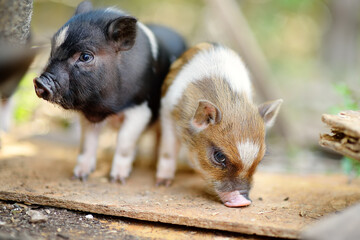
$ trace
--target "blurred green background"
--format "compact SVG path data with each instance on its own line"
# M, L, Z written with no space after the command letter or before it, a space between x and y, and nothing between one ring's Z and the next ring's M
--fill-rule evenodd
M265 57L267 69L267 81L273 98L284 98L284 103L281 110L283 119L282 126L286 136L272 129L269 140L271 155L264 164L269 170L280 171L315 171L330 172L339 170L340 161L332 160L338 156L330 155L318 146L319 133L327 130L321 120L321 113L335 113L347 109L358 109L360 83L358 62L359 48L359 25L360 1L348 0L344 1L328 0L319 1L309 0L236 0L236 6L245 19L255 40L256 46ZM31 124L33 132L45 134L60 129L73 131L72 127L76 121L73 113L67 112L36 97L32 84L33 77L39 74L44 67L49 56L50 40L53 34L72 16L79 1L65 0L35 0L32 27L34 42L45 48L34 62L29 72L24 78L16 94L16 118L15 127ZM105 0L101 1L93 0L93 6L100 7L116 6L135 16L142 22L160 23L174 28L184 36L190 46L202 41L213 41L223 43L238 51L239 47L231 32L225 30L221 23L223 16L208 0ZM237 34L242 34L244 30L239 27ZM262 101L262 97L257 95L257 102Z

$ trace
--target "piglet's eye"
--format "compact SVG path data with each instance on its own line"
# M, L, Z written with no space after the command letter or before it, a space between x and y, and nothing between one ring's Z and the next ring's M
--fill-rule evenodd
M219 165L223 167L225 167L226 163L226 157L224 153L220 150L215 150L213 154L213 157L215 164Z
M94 57L91 53L83 52L85 53L81 53L79 59L79 61L88 63L92 61L94 58Z

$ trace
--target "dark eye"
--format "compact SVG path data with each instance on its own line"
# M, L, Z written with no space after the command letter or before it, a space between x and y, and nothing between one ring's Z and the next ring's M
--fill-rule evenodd
M213 157L215 164L219 165L223 167L225 167L226 163L226 157L222 151L220 150L215 150L213 154Z
M80 58L79 56L79 61L88 63L92 61L94 57L91 53L88 53L84 52L86 53L81 53Z

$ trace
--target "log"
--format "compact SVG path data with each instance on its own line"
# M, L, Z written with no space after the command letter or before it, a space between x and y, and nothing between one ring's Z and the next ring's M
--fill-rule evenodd
M331 134L320 134L320 140L319 142L321 146L329 148L344 155L349 157L360 161L360 111L344 111L336 115L323 114L322 121L329 126L331 130Z

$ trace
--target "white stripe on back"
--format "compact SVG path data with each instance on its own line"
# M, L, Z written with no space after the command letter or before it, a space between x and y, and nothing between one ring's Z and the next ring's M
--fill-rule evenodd
M138 25L143 31L147 37L149 41L153 58L155 60L157 60L158 52L158 45L155 36L151 30L146 26L140 22L137 22Z
M203 79L209 77L217 77L227 81L233 91L240 93L246 93L251 100L251 84L249 75L247 70L240 57L235 52L228 48L222 47L216 47L211 49L205 50L198 53L183 67L176 77L162 100L162 106L171 111L181 98L185 89L187 88L189 84Z

